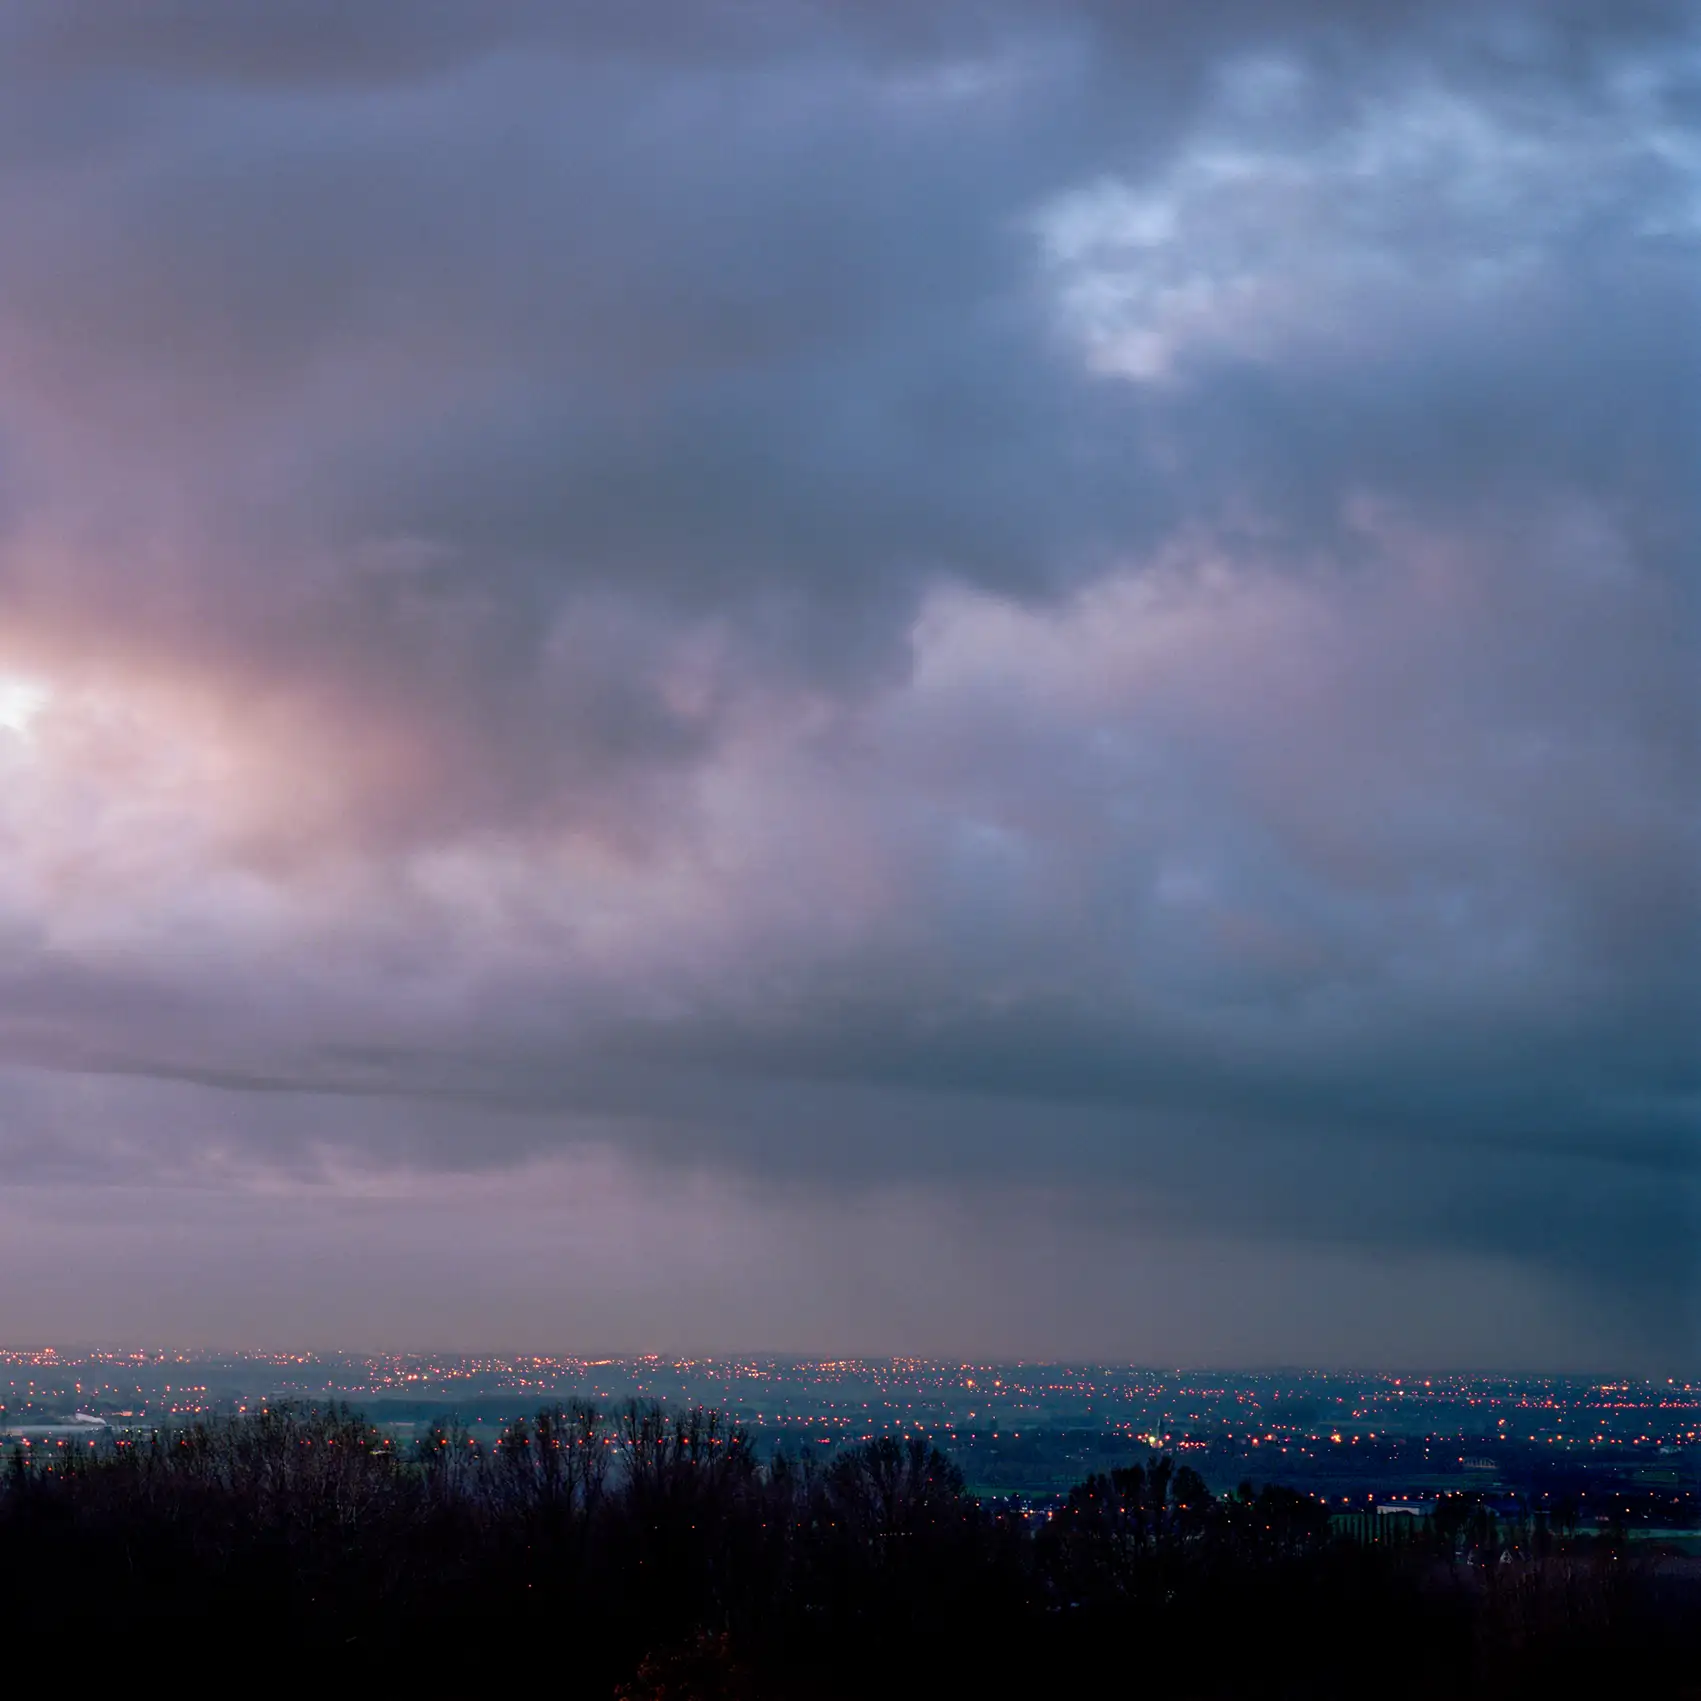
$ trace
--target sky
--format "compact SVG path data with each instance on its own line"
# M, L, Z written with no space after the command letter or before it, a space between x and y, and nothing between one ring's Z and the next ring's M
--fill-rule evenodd
M0 1339L406 1349L893 1353L1198 1363L1696 1370L1701 1344L1701 36L1693 7L1650 0L1143 0L294 1L0 1Z

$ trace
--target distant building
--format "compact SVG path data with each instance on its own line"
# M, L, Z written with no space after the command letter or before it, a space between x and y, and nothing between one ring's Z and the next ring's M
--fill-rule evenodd
M1383 1504L1370 1511L1331 1515L1330 1526L1337 1536L1359 1544L1402 1544L1415 1540L1430 1522L1429 1511L1409 1504Z
M92 1414L78 1412L68 1420L21 1424L0 1429L0 1444L26 1441L75 1439L93 1441L110 1435L110 1427L106 1420Z

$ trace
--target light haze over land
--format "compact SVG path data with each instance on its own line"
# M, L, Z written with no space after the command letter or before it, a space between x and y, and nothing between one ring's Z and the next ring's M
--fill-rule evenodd
M866 1353L1686 1370L1701 1352L1701 526L1701 36L1693 7L1652 3L622 4L0 3L0 1339Z

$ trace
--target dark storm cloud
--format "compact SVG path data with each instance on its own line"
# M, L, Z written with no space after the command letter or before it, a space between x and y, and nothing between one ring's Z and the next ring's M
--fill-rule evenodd
M793 1188L1047 1189L1090 1218L1095 1191L1146 1232L1506 1260L1596 1300L1654 1356L1692 1339L1701 967L1701 734L1696 521L1701 44L1683 7L760 5L605 7L204 7L0 6L0 1039L20 1082L0 1137L57 1185L67 1163L128 1186L149 1152L178 1175L264 1162L477 1170L610 1139L672 1173L693 1165ZM184 1118L122 1108L124 1082L150 1076L222 1108ZM31 1069L101 1084L72 1118Z

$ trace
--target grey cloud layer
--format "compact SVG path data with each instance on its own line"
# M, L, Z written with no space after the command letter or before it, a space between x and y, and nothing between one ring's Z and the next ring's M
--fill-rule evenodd
M477 1165L584 1140L818 1184L1107 1188L1142 1221L1286 1237L1492 1252L1610 1296L1651 1352L1692 1340L1701 968L1701 727L1696 512L1701 46L1681 7L686 7L637 36L629 8L181 6L152 18L98 6L0 7L0 693L0 1055L13 1066L224 1085L232 1151ZM121 1114L103 1091L77 1143L31 1086L0 1137L127 1174ZM43 696L7 726L8 678Z

